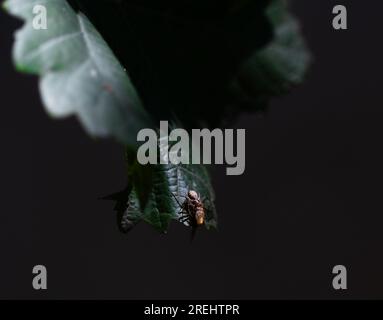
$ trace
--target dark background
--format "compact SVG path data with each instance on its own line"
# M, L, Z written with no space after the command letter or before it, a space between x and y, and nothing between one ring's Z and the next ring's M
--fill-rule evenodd
M191 245L188 231L181 224L173 223L167 236L161 235L143 222L127 235L119 233L112 203L96 199L124 187L126 179L122 147L110 141L95 141L87 137L76 120L52 121L44 112L38 94L36 78L16 73L11 62L12 33L20 23L0 12L0 86L1 90L0 145L1 155L0 178L0 298L121 298L126 299L153 298L232 298L256 299L335 298L383 298L383 256L382 149L383 121L381 78L383 50L381 38L383 5L381 1L362 1L296 0L293 9L302 22L304 33L315 57L315 62L305 83L286 97L274 100L268 113L263 117L245 115L237 122L237 127L247 129L247 167L244 176L228 177L223 168L214 169L213 179L216 190L220 225L219 232L201 232ZM347 5L349 13L349 31L332 30L332 7L338 3ZM48 268L48 290L43 292L32 290L32 267L39 263ZM332 287L332 267L343 263L348 269L348 291L335 291Z

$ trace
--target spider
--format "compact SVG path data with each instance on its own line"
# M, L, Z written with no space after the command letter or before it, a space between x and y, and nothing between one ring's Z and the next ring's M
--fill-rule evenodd
M205 224L206 214L206 209L203 204L203 202L200 197L196 191L190 190L185 198L185 200L182 205L176 197L172 194L174 198L175 198L181 209L179 213L180 215L179 221L184 224L185 222L194 229Z

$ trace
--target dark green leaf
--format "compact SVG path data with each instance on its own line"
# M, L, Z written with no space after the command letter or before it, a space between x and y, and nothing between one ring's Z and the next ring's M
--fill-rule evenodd
M41 94L48 112L57 118L77 114L89 134L98 137L113 136L126 145L129 151L128 164L129 186L117 196L120 227L126 231L140 221L145 221L165 233L171 220L180 219L180 204L190 189L200 194L207 209L207 228L216 227L217 222L214 204L214 195L206 168L201 165L139 165L135 159L136 135L139 129L153 127L151 119L170 120L174 116L188 127L201 124L218 125L227 113L238 114L242 110L238 104L244 101L263 108L270 97L281 94L302 81L311 57L300 34L298 23L288 12L285 1L279 0L268 1L234 0L224 3L218 0L180 1L125 0L92 1L88 0L46 0L42 3L48 8L48 30L36 30L32 29L33 5L42 4L40 0L7 0L6 8L10 13L25 20L24 28L18 32L14 50L14 59L19 70L41 75ZM136 91L136 86L152 116L147 114ZM87 17L92 20L108 42L110 48ZM274 40L270 43L271 25L274 29ZM128 68L134 82L134 87L124 67ZM70 4L80 11L75 12Z
M73 114L77 115L89 134L98 137L112 136L127 145L136 146L136 134L142 127L151 127L151 122L128 76L108 46L87 18L81 13L76 14L66 0L46 0L42 3L38 0L8 0L5 4L5 8L12 14L25 20L25 25L17 34L14 49L14 60L19 70L41 75L40 90L45 107L50 114L55 117L65 117ZM35 30L32 23L34 16L33 7L41 3L47 8L48 16L48 30Z
M267 100L268 98L288 92L291 87L300 84L303 80L310 62L310 55L300 31L300 27L297 21L288 11L286 1L278 0L273 0L271 4L267 9L267 16L270 20L274 28L274 40L267 46L263 49L255 53L243 64L233 85L233 89L254 99L256 103L261 103Z
M212 128L220 126L225 114L224 110L228 104L227 88L237 73L239 65L254 52L268 44L272 36L272 30L269 22L265 15L265 9L270 0L233 0L229 1L215 0L127 0L123 1L105 0L71 0L87 15L104 37L130 74L133 82L144 102L145 107L158 121L171 118L174 114L184 127L191 128L208 127Z
M210 177L206 167L202 165L176 165L170 164L148 165L143 166L137 163L135 159L135 153L131 153L128 157L129 168L128 173L130 184L126 191L122 193L115 199L118 203L117 209L120 219L119 223L123 231L128 231L137 223L143 220L148 223L161 232L166 232L172 219L177 220L180 218L180 205L185 201L185 197L189 190L193 190L200 194L206 209L206 228L216 228L217 224L216 210L214 204L214 193L210 181ZM163 151L160 156L163 157L165 153Z

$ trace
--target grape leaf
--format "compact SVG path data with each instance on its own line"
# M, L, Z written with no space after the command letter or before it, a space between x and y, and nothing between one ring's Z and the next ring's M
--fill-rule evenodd
M206 218L205 227L208 229L217 227L217 219L216 210L214 204L214 193L207 168L203 165L183 164L173 165L175 164L141 165L136 161L134 152L128 152L127 154L129 185L125 190L114 195L110 198L116 201L116 210L118 213L118 221L120 228L123 232L129 232L139 221L145 221L161 232L166 232L171 220L177 220L181 217L180 212L180 205L182 205L189 190L194 190L200 195L206 209ZM164 149L158 148L161 157L165 157L166 154Z
M166 232L171 220L177 220L181 217L180 212L180 206L185 200L185 196L189 190L194 190L203 196L205 204L209 203L207 206L205 227L208 229L217 227L216 211L213 203L212 188L210 184L210 179L206 168L202 165L157 165L152 167L152 171L151 175L152 183L146 203L142 203L139 198L136 186L134 186L129 194L126 206L120 213L120 222L121 229L125 232L129 231L133 226L142 220L148 223L161 232ZM177 197L178 203L176 200L173 196ZM211 195L207 197L204 195Z
M259 105L265 102L271 97L280 95L289 92L291 88L303 82L306 72L311 61L311 57L300 31L300 26L296 19L289 13L286 1L278 0L273 0L266 10L266 14L272 24L274 31L274 39L264 48L256 52L248 59L243 63L233 84L232 88L255 103Z
M173 116L182 123L183 127L190 129L204 127L220 127L225 116L224 108L232 102L228 100L227 87L232 81L244 59L248 58L253 52L259 50L269 43L272 37L271 25L265 14L265 10L271 0L232 0L228 1L216 0L100 0L71 0L93 22L127 70L144 103L145 107L158 122ZM235 108L238 114L241 110L235 104Z
M114 137L124 144L132 146L137 145L136 134L140 129L152 126L150 118L144 109L137 93L127 74L106 43L84 14L75 12L66 0L7 0L4 5L8 12L25 20L23 28L17 32L13 55L17 68L22 71L41 75L40 88L42 99L47 110L52 116L60 118L76 114L89 134L96 137ZM34 5L44 5L47 10L47 29L37 30L33 28L33 20L36 16L33 12Z
M95 137L114 137L125 145L128 151L128 188L113 197L117 202L116 208L121 230L125 232L141 221L147 222L161 232L166 232L171 221L180 219L180 205L190 189L200 194L207 209L206 228L216 227L217 221L213 191L207 169L202 165L141 165L136 161L137 133L140 129L153 127L153 120L178 118L187 126L198 123L212 124L222 120L228 108L235 107L235 115L242 111L243 100L260 108L270 97L284 93L302 80L311 59L296 21L289 13L285 1L279 0L253 2L249 0L233 1L221 8L219 1L193 3L193 10L179 2L146 1L144 7L136 6L137 1L42 0L7 0L4 5L8 12L25 20L25 26L17 33L14 49L14 58L17 68L21 71L40 75L40 91L46 109L54 117L77 116L89 134ZM45 5L48 12L48 30L35 30L32 24L34 17L32 8L36 5ZM152 11L154 4L161 6L160 12ZM272 27L274 30L274 40L269 42ZM151 115L144 109L140 95ZM93 25L94 20L103 37ZM160 156L164 156L160 147Z

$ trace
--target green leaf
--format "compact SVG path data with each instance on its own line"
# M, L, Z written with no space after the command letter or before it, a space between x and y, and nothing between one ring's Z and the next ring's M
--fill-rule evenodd
M180 206L189 190L193 190L200 194L207 209L206 228L216 227L217 221L214 205L214 195L207 170L203 165L139 165L135 159L137 146L136 135L141 128L153 128L151 117L163 120L174 116L189 127L197 123L218 123L232 106L238 114L243 100L249 101L259 107L271 97L285 92L292 86L301 82L310 61L310 57L295 20L289 13L283 0L273 0L270 5L267 1L233 0L227 5L215 0L194 2L191 8L182 3L169 7L158 1L148 1L143 8L128 1L52 0L8 0L5 4L6 10L25 21L25 25L17 34L14 49L14 59L17 67L20 71L41 75L40 90L45 107L52 116L60 118L76 114L90 135L97 137L114 137L126 145L128 152L128 168L129 184L126 190L116 195L119 223L122 230L127 231L140 221L145 221L161 232L166 232L171 221L180 219ZM35 17L32 8L41 4L47 7L48 15L48 30L34 30L32 23ZM140 98L127 72L119 61L129 70L151 116L144 109ZM87 17L93 21L110 45L106 43ZM274 29L274 40L267 44L271 36L271 27L269 21ZM69 2L81 9L78 13L74 11ZM162 10L150 10L154 3ZM160 147L160 157L165 156ZM231 84L231 90L228 94L227 89ZM267 5L266 18L264 13Z
M262 102L273 96L280 95L288 92L294 86L300 84L303 80L311 60L310 53L300 32L300 27L297 21L288 11L286 1L280 0L273 0L267 9L266 13L274 28L274 40L262 50L258 51L254 54L243 64L233 85L234 90L253 98L257 103Z
M203 165L181 164L177 165L169 164L147 165L140 165L135 158L135 153L128 153L127 159L129 166L128 174L129 178L129 187L123 192L118 194L119 196L114 198L117 202L116 210L119 212L119 223L122 231L127 232L140 221L145 221L161 232L166 232L171 220L179 220L180 216L180 205L185 201L185 197L190 190L194 190L200 195L206 209L206 218L205 227L209 229L217 227L217 219L216 210L214 204L214 193L210 181L210 177L207 168ZM161 158L165 156L164 150L159 150Z
M131 146L136 146L136 134L140 129L152 126L150 118L142 106L140 99L127 74L106 43L87 18L81 13L76 13L66 0L8 0L4 6L8 12L25 20L25 24L21 30L17 32L14 50L14 60L18 69L22 71L41 75L40 88L42 99L47 110L53 117L61 118L76 114L89 134L96 137L114 137L124 144ZM37 30L33 28L33 20L36 16L33 12L33 6L42 4L47 8L48 25L46 30Z
M271 0L232 0L228 1L216 0L128 0L122 1L100 0L72 0L87 16L101 33L129 73L144 103L145 107L158 122L173 116L187 128L220 127L226 118L225 108L233 104L228 100L227 87L237 73L238 66L254 52L268 44L272 37L272 30L269 22L265 15L265 9ZM235 108L238 113L241 108Z

